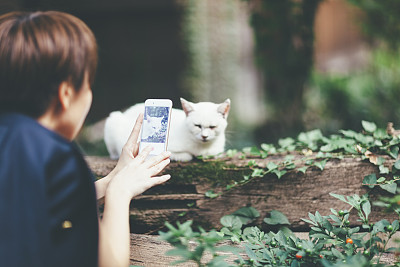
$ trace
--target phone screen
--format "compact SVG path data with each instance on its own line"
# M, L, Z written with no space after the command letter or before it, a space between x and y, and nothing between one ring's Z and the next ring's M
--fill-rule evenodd
M153 149L150 154L152 156L157 155L161 153L167 149L167 144L169 128L169 121L170 117L171 107L167 106L158 106L154 105L148 106L146 105L145 107L143 124L142 127L140 148L142 149L149 145L153 147Z

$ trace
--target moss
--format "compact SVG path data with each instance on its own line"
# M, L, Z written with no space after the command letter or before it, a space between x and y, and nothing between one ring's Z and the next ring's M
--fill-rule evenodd
M238 181L243 180L243 176L247 175L251 172L249 168L242 168L238 167L233 164L227 164L226 161L220 160L199 160L189 163L191 164L179 164L175 167L167 170L166 172L170 174L172 178L170 179L175 183L185 183L203 180L205 180L213 185L225 185L230 184L234 181Z

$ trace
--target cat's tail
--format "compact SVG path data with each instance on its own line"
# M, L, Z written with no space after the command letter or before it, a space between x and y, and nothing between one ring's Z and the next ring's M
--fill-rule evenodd
M122 149L126 142L129 136L132 126L130 121L125 118L124 114L119 111L115 111L110 113L109 117L106 119L104 129L104 141L111 158L112 159L118 159L121 153Z

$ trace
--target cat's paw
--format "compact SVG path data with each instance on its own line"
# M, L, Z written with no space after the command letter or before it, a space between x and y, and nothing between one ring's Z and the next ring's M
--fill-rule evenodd
M174 161L180 161L184 162L192 160L193 156L189 153L182 152L178 153L172 153L170 157L171 160Z

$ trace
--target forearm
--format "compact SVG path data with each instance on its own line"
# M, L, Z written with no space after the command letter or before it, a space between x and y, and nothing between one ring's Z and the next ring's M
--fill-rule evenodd
M112 193L107 192L105 199L105 203L103 216L100 222L99 247L99 266L114 266L118 267L123 266L129 266L130 248L129 221L129 208L130 200L122 195L124 194Z
M109 175L96 181L95 183L95 187L96 191L97 200L104 198L109 182L111 179L112 174L110 173Z

